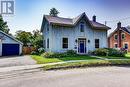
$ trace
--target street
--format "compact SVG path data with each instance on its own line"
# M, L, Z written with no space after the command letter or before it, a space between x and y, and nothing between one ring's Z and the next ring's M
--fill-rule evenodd
M36 69L27 71L21 71L5 73L0 73L0 87L130 87L130 68L128 67L96 67L94 68L76 69L65 70L49 71L44 71L40 69Z

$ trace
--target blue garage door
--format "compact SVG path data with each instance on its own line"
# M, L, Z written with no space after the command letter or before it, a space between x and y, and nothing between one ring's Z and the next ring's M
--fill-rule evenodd
M2 44L2 56L8 56L15 55L19 55L19 44Z

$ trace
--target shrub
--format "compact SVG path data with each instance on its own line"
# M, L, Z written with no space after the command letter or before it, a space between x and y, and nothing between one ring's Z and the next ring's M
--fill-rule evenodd
M39 54L41 54L45 52L44 48L39 48L38 50Z
M32 51L31 54L32 55L38 55L40 54L36 51Z
M67 56L76 56L77 55L76 51L72 50L69 50L66 52Z
M95 54L93 55L102 56L107 56L120 57L124 57L126 53L126 51L124 50L119 50L111 48L101 48L97 49L91 53Z
M98 48L100 49L96 49L93 53L94 55L101 56L106 56L108 54L108 50L103 48Z
M108 56L119 57L124 57L126 53L125 49L123 52L123 50L119 50L111 48L106 48L109 52L108 51Z
M61 58L71 56L76 56L76 52L72 50L68 50L67 52L63 53L59 53L47 52L43 53L42 56L46 58Z
M41 55L44 56L46 58L53 58L54 53L52 52L46 52Z

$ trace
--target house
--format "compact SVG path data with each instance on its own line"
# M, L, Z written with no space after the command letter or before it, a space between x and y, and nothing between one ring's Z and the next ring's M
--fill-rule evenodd
M117 25L117 28L109 35L108 39L109 47L112 48L120 48L118 49L124 48L128 50L126 51L130 51L130 28L124 27L121 26L121 22L120 21Z
M84 13L83 13L78 16L74 18L73 19L69 18L56 17L48 15L44 15L41 28L41 31L43 34L44 39L43 42L45 49L45 51L54 52L66 52L68 50L74 50L79 54L85 54L96 49L97 48L101 48L108 47L107 40L107 32L110 28L109 27L97 22L96 21L96 16L93 16L93 17L92 21L88 19L87 15Z
M10 35L7 34L0 30L0 56L6 56L19 55L22 53L22 47L23 43L22 43Z

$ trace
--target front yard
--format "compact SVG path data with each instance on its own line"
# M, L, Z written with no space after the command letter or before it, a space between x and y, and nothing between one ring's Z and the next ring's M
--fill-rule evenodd
M42 64L51 63L62 62L66 61L79 60L97 60L97 58L88 56L86 55L79 55L74 57L70 57L56 58L47 58L40 56L36 55L32 55L32 58L37 61L37 64Z
M51 63L66 62L62 64L47 65L42 68L45 70L59 69L74 68L82 67L93 66L101 66L116 65L129 65L130 63L130 53L129 53L124 56L126 57L111 57L107 56L109 57L103 57L108 59L106 60L102 59L98 59L98 58L85 55L79 55L74 57L70 57L56 58L46 58L41 56L35 55L31 55L32 58L37 61L37 64L46 64ZM69 61L76 61L74 62L67 62ZM82 61L77 61L79 60L84 60Z

